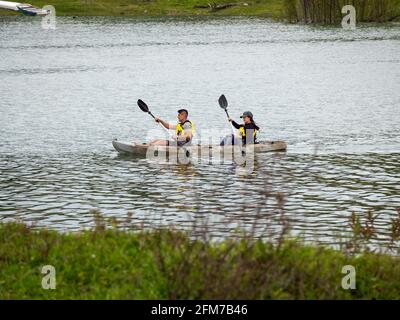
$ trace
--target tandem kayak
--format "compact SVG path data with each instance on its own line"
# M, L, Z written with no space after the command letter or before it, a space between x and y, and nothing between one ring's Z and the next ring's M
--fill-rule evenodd
M125 154L129 154L137 156L145 156L149 152L153 152L169 154L175 154L181 150L185 151L187 155L193 154L204 155L208 155L214 152L232 152L234 146L226 145L228 146L212 145L193 145L180 147L172 146L151 146L148 144L132 143L119 141L115 138L112 142L114 148L120 153ZM251 152L253 151L259 153L265 152L284 151L288 148L284 141L264 141L248 147L240 147L245 152Z

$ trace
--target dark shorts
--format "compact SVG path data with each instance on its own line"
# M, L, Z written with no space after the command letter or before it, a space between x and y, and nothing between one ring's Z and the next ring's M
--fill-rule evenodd
M190 142L183 141L179 141L179 142L175 140L168 140L168 146L178 146L180 147L185 145L189 146L190 144Z

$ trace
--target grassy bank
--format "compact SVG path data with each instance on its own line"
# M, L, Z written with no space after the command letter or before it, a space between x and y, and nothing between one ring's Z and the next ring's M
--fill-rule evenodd
M211 1L205 0L117 0L34 0L30 2L39 7L48 4L55 6L58 16L184 16L244 16L267 17L294 22L336 24L340 22L343 16L340 9L346 4L353 4L357 11L357 21L362 22L383 22L400 20L400 0L355 0L351 1L339 0L255 0L245 1L215 0ZM0 14L17 14L10 11L0 10Z
M229 16L254 16L282 18L284 1L280 0L233 1L221 0L207 1L209 0L185 0L181 1L173 0L84 0L34 0L30 3L40 7L47 4L55 6L58 15L79 16L200 16L204 15ZM236 4L232 6L224 8L220 6L225 4ZM5 14L8 12L0 10L0 14ZM210 2L212 7L207 7ZM199 7L205 6L205 9Z
M382 254L366 253L354 255L348 255L328 248L308 246L295 241L283 240L273 245L259 240L228 240L218 243L203 239L191 239L185 234L175 231L164 230L152 231L121 231L106 228L103 222L98 223L94 230L77 233L61 234L54 231L32 229L22 224L10 223L0 224L0 299L178 299L400 299L400 258ZM56 290L44 290L41 286L42 277L41 268L45 265L53 265L56 271ZM353 265L356 271L356 290L344 290L341 286L344 265Z

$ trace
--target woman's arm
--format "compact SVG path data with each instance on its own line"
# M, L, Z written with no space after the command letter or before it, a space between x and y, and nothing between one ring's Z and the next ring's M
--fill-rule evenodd
M242 126L237 123L231 118L229 118L229 120L236 129L238 129Z

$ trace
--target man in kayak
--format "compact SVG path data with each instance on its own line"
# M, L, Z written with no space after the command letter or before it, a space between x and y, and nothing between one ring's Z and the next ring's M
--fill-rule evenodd
M169 123L157 117L155 119L156 122L161 123L164 127L168 129L175 130L175 135L172 136L172 140L157 140L150 142L150 145L169 146L177 146L190 145L194 134L194 125L192 121L188 120L188 111L185 109L179 109L177 117L179 121L176 125L169 124Z
M257 131L260 129L256 124L253 119L253 114L249 111L245 111L242 116L239 117L243 119L243 124L239 124L235 122L232 118L229 118L229 120L235 128L239 130L239 134L241 139L242 139L242 144L245 145L246 143L251 144L257 144L256 137L257 139Z

